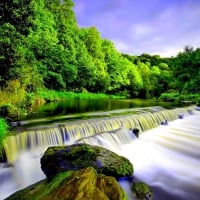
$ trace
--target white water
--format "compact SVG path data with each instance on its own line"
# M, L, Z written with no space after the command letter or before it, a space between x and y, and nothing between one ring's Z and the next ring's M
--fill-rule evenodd
M155 129L147 131L140 136L140 139L134 141L130 144L122 146L122 155L123 155L130 159L134 166L135 171L134 174L135 177L151 186L153 190L153 200L200 200L200 125L199 127L200 119L200 113L196 112L193 115L187 116L183 119L181 119L170 122L168 126L161 126Z
M188 115L181 119L170 122L168 126L162 126L145 132L140 135L140 138L134 140L128 144L119 146L118 151L132 162L134 166L134 176L138 179L148 184L152 187L154 196L153 197L154 200L198 200L200 195L200 146L200 111L195 111L193 115ZM13 167L6 168L0 167L0 200L1 200L18 190L42 179L45 177L40 168L39 160L41 156L41 152L45 152L45 149L38 149L33 152L23 152L15 163Z

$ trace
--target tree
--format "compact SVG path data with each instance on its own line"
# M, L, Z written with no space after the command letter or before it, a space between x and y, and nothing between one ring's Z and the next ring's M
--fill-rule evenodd
M195 53L192 48L188 48L186 45L185 51L178 54L178 56L174 59L173 68L173 73L174 77L176 77L173 85L178 91L180 96L184 91L186 91L191 88L193 84L193 80L197 78L196 77L198 74L199 67L196 64Z
M15 27L11 24L9 23L5 23L0 26L0 70L0 82L3 87L7 81L14 78L10 72L14 67L15 69L15 64L19 58L20 56L18 52L17 53L17 48L18 48L24 44L24 36L17 32Z
M14 26L17 32L23 35L28 35L29 31L29 28L32 27L32 21L33 11L31 5L31 0L5 0L0 3L0 25L2 25L6 23L8 23Z
M141 90L140 91L139 97L142 98L150 98L152 97L153 85L151 83L151 71L148 65L142 62L138 61L137 65L138 67L138 69L142 78L143 86Z
M106 91L109 84L109 77L106 70L106 64L104 60L103 46L101 36L100 38L100 33L97 31L95 27L93 27L89 28L81 29L80 35L80 39L83 41L85 46L87 50L87 54L89 54L92 61L94 67L92 69L92 76L93 78L92 83L89 88L90 91L97 92Z
M114 46L113 43L107 40L103 40L102 47L102 49L104 53L104 58L106 65L106 69L108 74L110 78L110 86L107 90L113 93L121 91L119 90L125 88L130 84L130 79L129 81L128 75L132 66L131 67L131 63L118 52L117 51Z

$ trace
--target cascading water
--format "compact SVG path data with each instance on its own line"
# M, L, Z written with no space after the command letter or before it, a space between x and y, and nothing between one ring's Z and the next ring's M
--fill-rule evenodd
M103 146L120 154L128 158L134 164L134 174L135 178L147 183L153 188L154 194L153 199L157 200L174 199L179 200L184 200L188 199L197 200L200 193L200 185L199 187L200 177L198 170L200 163L198 153L200 149L199 145L200 139L200 128L197 126L200 119L200 113L197 111L193 111L193 115L188 114L188 109L194 108L179 108L171 110L162 110L150 112L144 112L134 115L130 115L118 116L110 118L101 118L94 120L84 120L59 124L54 127L41 127L25 131L14 136L8 137L5 143L5 148L8 160L13 166L7 167L0 166L0 199L4 198L12 193L45 177L40 168L39 160L47 146L67 144L71 144L75 142L85 142L91 144ZM137 128L140 130L140 137L136 139L130 129ZM167 121L169 126L160 126L161 122ZM179 114L184 114L184 119L178 119Z
M152 199L159 200L198 200L200 195L200 155L199 156L200 148L200 129L199 125L200 119L200 113L196 111L193 115L187 116L182 119L171 122L167 126L163 126L147 131L141 135L140 139L134 141L127 145L122 145L122 154L131 160L134 165L135 173L134 172L135 177L151 186L153 190L154 198Z

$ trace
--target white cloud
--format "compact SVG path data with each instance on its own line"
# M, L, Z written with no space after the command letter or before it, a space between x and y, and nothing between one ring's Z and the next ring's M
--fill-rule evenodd
M80 4L76 11L83 14L79 18L81 25L96 26L103 38L113 41L117 49L121 52L138 55L144 53L155 54L159 54L162 56L175 56L179 51L183 50L184 46L190 45L196 48L200 46L200 28L199 24L200 14L200 1L183 1L175 0L171 1L165 0L158 0L152 1L148 8L143 7L146 0L137 1L127 0L120 0L121 4L113 4L114 1L110 1L102 0L97 2L95 9L93 4L86 5L81 1L75 0ZM93 0L85 0L83 2L90 2ZM91 6L90 10L86 9Z
M143 24L141 23L139 24L133 25L131 29L131 32L130 32L133 36L134 37L140 38L145 36L150 35L154 32L154 30L151 25L147 24Z
M130 50L130 45L125 42L121 41L119 41L115 40L114 43L116 48L121 52L129 52Z

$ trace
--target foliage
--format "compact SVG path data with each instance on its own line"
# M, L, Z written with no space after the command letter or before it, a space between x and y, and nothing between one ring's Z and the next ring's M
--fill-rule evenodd
M160 94L162 99L168 98L161 94L172 90L179 93L179 97L184 94L198 94L200 90L199 81L200 83L200 48L195 49L186 45L184 52L179 53L176 57L168 58L162 58L158 55L143 54L139 56L124 54L119 53L111 41L102 38L99 32L95 27L83 28L78 27L73 9L74 4L72 0L55 1L51 0L31 0L26 1L12 0L7 0L0 4L0 82L1 86L0 91L0 106L11 104L15 107L24 109L34 103L38 104L44 102L44 99L51 100L56 100L66 98L93 98L94 96L90 97L90 93L101 93L126 95L126 97L153 98L159 98ZM59 92L56 95L43 92L55 90ZM70 93L70 91L80 92L87 91L85 94Z
M160 99L164 101L171 102L177 100L179 98L179 94L177 93L162 93L160 97Z
M197 48L195 51L193 48L186 46L184 52L179 53L177 57L175 58L174 59L172 64L173 68L173 73L176 78L172 86L177 89L180 95L185 92L188 93L198 93L200 90L199 82L200 80L200 49Z
M25 91L23 87L21 85L19 80L9 80L7 83L5 88L1 90L0 91L0 107L7 105L15 104L16 105L22 105L24 103L25 99ZM8 108L11 108L13 106L8 106Z
M3 139L5 138L8 132L8 125L5 119L1 118L0 119L0 148L2 145Z
M3 142L6 137L8 133L8 125L5 119L4 118L0 118L0 157L2 157L2 152Z
M176 93L172 93L172 92L170 93L162 93L160 97L160 100L171 102L176 101L178 101L192 103L198 103L200 99L200 94L181 94L181 97L178 92Z
M68 100L77 98L80 99L100 99L116 98L114 99L124 98L123 96L109 95L107 95L102 93L98 93L80 92L77 93L73 92L57 91L53 90L40 90L42 91L38 91L36 97L38 98L45 99L50 101L61 100Z

